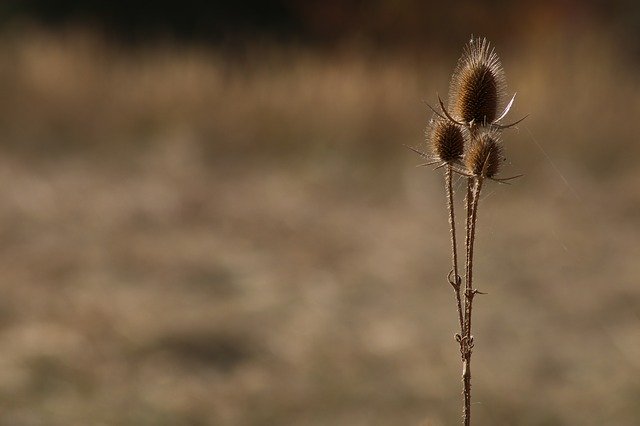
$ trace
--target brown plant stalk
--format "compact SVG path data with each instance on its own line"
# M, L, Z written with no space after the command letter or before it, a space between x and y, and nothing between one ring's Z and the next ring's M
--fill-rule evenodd
M445 183L447 195L447 201L449 216L449 220L451 236L452 254L452 270L449 275L448 279L454 290L457 306L460 330L459 336L464 335L464 322L463 305L461 295L461 278L458 272L458 263L455 218L455 214L453 196L453 189L452 180L453 168L451 164L447 164L445 171Z
M431 155L409 148L430 161L422 165L440 164L435 168L445 167L445 187L451 237L452 267L447 278L454 290L458 313L460 332L454 335L459 344L463 367L462 375L463 389L463 425L471 425L471 360L474 344L472 332L472 315L474 298L478 294L483 294L473 287L474 250L480 195L486 178L502 184L519 176L504 178L497 177L504 157L500 136L501 131L518 124L521 120L508 125L499 124L511 109L515 96L506 104L506 80L499 58L486 39L471 38L452 76L449 98L450 112L438 96L440 111L430 106L436 117L431 121L427 135L431 145ZM466 218L465 243L464 288L459 272L452 177L454 172L467 177L465 204Z
M465 314L464 334L461 340L461 349L463 356L463 374L462 378L463 382L464 406L464 422L465 426L470 425L471 419L471 358L473 346L473 337L471 333L472 325L472 314L473 302L475 295L481 293L473 287L473 260L478 208L480 195L483 184L483 178L482 176L475 178L468 178L469 198L467 204L468 208L467 213L467 234L464 296Z

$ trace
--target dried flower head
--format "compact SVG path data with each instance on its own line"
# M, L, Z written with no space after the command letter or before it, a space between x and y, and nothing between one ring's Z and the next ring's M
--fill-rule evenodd
M458 121L483 125L492 123L498 119L498 115L505 102L506 92L506 77L499 58L487 40L472 37L466 46L452 77L450 88L449 108L452 114Z
M441 119L433 119L427 131L427 135L432 152L437 159L446 163L451 163L461 160L464 152L465 139L461 127L447 120Z
M475 176L480 176L488 178L493 178L499 173L501 164L504 161L503 150L496 133L493 132L481 133L471 145L465 157L465 165L468 173Z

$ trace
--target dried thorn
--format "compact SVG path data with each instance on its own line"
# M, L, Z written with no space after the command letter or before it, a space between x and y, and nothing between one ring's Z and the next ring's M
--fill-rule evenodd
M416 149L405 144L403 144L403 146L412 151L416 153L426 159L431 160L431 159L427 154Z
M434 168L434 171L439 169L447 165L448 163L446 162L444 162L438 166Z
M522 118L518 120L517 121L507 125L492 124L491 128L492 127L497 128L497 129L502 130L510 128L515 126L524 120L530 115L528 114Z
M474 289L466 289L465 292L465 296L471 300L472 301L475 295L479 293L482 294L487 294L485 293L480 293L478 290Z
M464 124L455 120L449 113L444 105L443 101L442 100L438 94L438 98L439 104L443 112L450 121L458 125L463 126L464 126Z
M439 162L439 160L434 160L429 162L420 164L415 166L415 167L419 167L430 166Z
M462 170L455 168L452 165L452 171L454 171L456 173L469 178L474 178L477 176L468 173Z
M509 184L508 181L516 179L524 176L523 174L519 174L519 175L512 176L507 178L491 178L491 180L493 180L499 183L505 184Z
M473 297L477 294L484 295L488 294L488 293L480 291L476 289L468 289L470 290L465 290L465 293L469 298L473 299Z
M500 117L495 120L495 123L497 123L501 120L507 115L513 104L516 96L516 93L514 93L514 94L510 101L505 108L503 112L500 116Z
M428 103L427 102L423 100L422 102L429 107L430 110L440 118L444 120L448 119L441 114Z

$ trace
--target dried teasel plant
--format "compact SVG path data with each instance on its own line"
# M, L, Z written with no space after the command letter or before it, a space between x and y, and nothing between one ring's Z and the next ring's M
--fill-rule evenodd
M452 76L449 97L449 110L445 107L444 102L438 97L441 112L431 107L435 115L427 129L427 139L431 150L430 154L408 147L429 161L420 165L437 165L435 169L444 168L445 185L451 237L452 266L447 278L454 291L457 307L460 331L455 333L455 338L459 345L463 366L462 380L463 384L463 425L468 426L471 421L471 357L474 345L472 330L472 313L474 296L484 294L473 287L473 262L479 200L486 179L505 184L521 175L505 178L499 177L502 164L505 160L500 131L514 126L525 118L508 125L501 125L500 121L506 116L514 102L515 94L504 107L506 96L506 79L499 58L487 40L472 37L465 49ZM466 219L465 240L464 286L459 272L453 187L452 178L454 173L467 178L467 192L465 200Z
M506 125L500 124L512 107L516 95L515 93L507 104L506 78L500 59L487 40L472 37L458 62L451 79L449 93L449 108L445 107L444 102L438 97L441 113L431 108L439 117L446 118L455 123L468 128L473 131L481 127L489 127L500 130L515 126L527 117Z

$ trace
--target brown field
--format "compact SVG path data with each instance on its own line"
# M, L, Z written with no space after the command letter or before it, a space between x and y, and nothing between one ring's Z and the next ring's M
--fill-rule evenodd
M422 102L447 91L448 75L460 52L381 54L355 45L329 53L298 48L248 47L233 53L168 44L125 50L79 30L58 34L32 31L3 34L0 46L0 425L137 425L304 426L451 425L461 416L459 354L452 336L457 323L453 297L445 278L449 269L447 224L441 173L414 167L420 160L401 144L420 146L429 114ZM475 284L489 294L475 300L474 415L478 425L636 425L640 414L640 257L639 78L636 64L626 59L613 40L596 33L571 37L537 33L516 43L496 42L512 91L519 92L512 118L530 114L524 125L505 134L509 164L505 174L524 173L525 177L512 186L489 185L481 202Z

